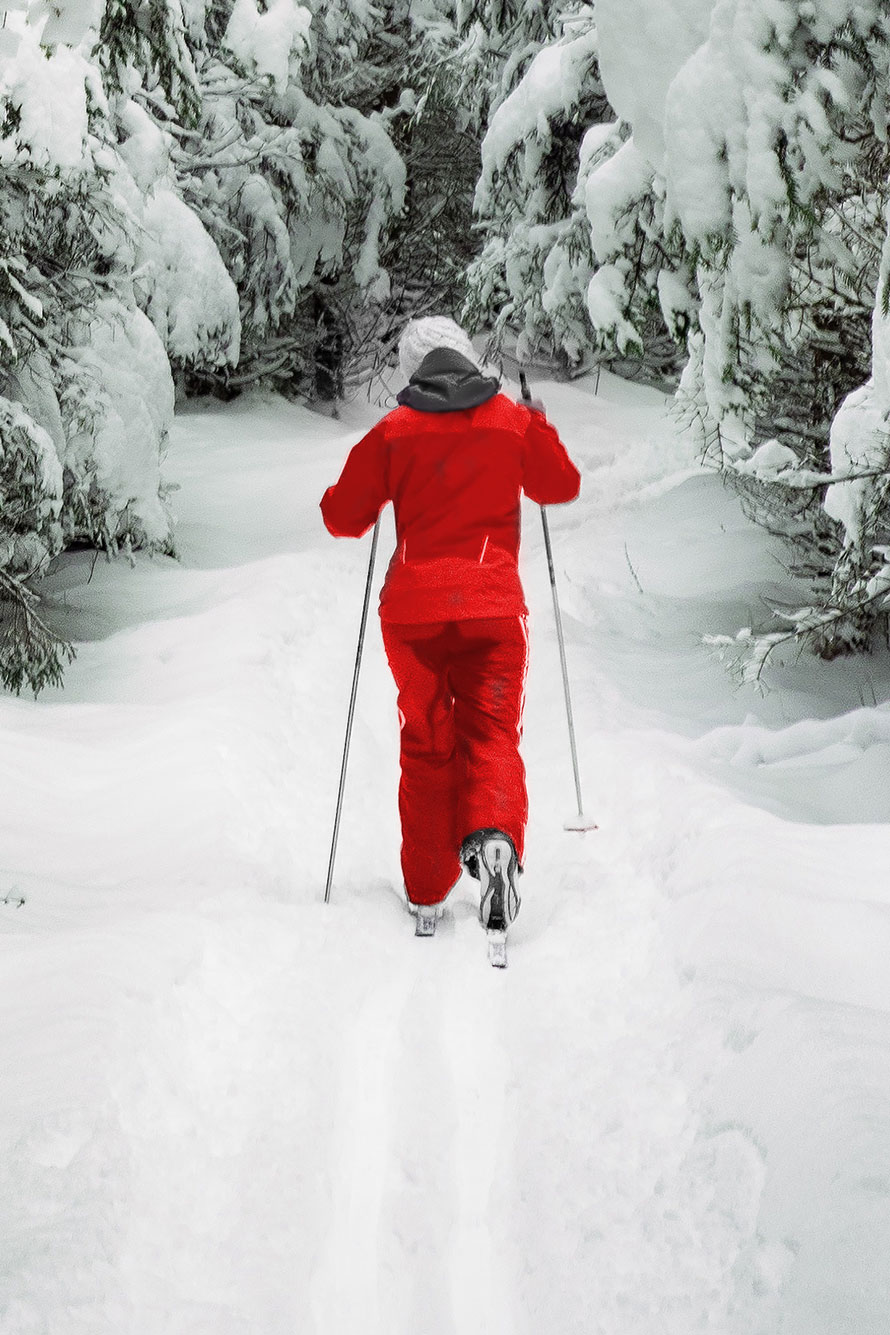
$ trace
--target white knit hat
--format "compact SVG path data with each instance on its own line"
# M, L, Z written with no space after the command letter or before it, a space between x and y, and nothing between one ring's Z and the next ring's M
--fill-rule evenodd
M467 333L452 319L441 315L410 320L403 330L398 345L400 369L406 380L410 380L428 353L439 348L449 348L465 357L478 367L479 360Z

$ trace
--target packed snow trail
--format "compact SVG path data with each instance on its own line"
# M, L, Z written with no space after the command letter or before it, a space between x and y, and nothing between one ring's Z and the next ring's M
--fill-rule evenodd
M595 835L563 832L574 797L541 528L527 514L522 567L533 614L525 747L532 811L523 899L506 974L488 967L470 879L461 881L434 940L415 940L398 879L396 697L373 622L368 635L332 903L321 903L367 550L324 533L316 504L371 412L354 409L338 424L271 398L195 406L179 419L171 456L181 560L138 558L134 569L72 554L53 577L54 613L81 642L65 691L39 701L0 701L5 798L0 890L4 967L0 981L0 1332L4 1335L377 1335L696 1335L872 1335L886 1312L887 1139L890 939L882 887L856 892L888 855L887 827L800 824L806 801L832 802L825 763L848 779L876 773L886 715L875 709L844 717L868 678L881 694L880 662L825 678L806 668L766 702L741 701L698 643L703 630L729 630L777 571L768 547L714 480L691 467L657 396L604 376L601 388L547 386L545 396L584 475L582 502L551 514L573 683L586 807L601 823Z

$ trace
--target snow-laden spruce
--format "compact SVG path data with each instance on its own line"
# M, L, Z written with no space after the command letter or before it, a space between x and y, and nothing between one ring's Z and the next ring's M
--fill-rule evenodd
M0 93L5 131L0 147L5 169L0 254L0 386L6 404L0 429L3 469L3 504L0 508L0 680L18 690L27 682L36 688L58 678L66 651L50 632L26 581L44 572L66 542L83 538L113 550L122 545L170 546L169 520L160 498L160 458L172 418L173 398L169 366L157 332L135 306L127 263L131 219L118 202L109 165L113 131L112 112L93 56L101 13L94 5L59 6L50 18L36 8L7 12L0 53Z
M584 210L583 177L594 160L593 137L597 140L597 162L614 153L622 141L599 79L597 33L589 10L570 15L559 5L544 5L525 17L518 12L487 16L498 25L485 44L476 24L467 24L460 53L468 64L463 77L481 120L487 119L481 145L481 173L476 187L474 204L484 224L485 246L468 273L468 313L481 328L493 327L497 340L515 336L517 353L523 358L541 349L558 354L574 367L582 363L593 342L592 325L625 346L613 316L588 298L596 264ZM567 191L566 182L577 178L577 189Z
M537 7L535 25L509 6L489 15L497 29L487 48L469 18L464 50L480 70L479 50L489 51L487 116L477 197L486 245L470 272L470 313L481 326L493 319L498 336L515 335L520 356L541 349L577 368L593 353L636 353L650 367L674 368L676 355L660 351L667 331L686 358L677 402L683 419L707 455L743 489L754 517L793 541L795 566L813 581L813 602L768 643L802 637L827 655L868 647L875 627L886 622L886 601L871 581L883 565L885 447L880 372L871 366L887 307L880 271L889 193L884 145L890 64L890 19L880 3L805 5L789 0L670 0L656 7L639 0L600 0L595 8L570 2ZM766 466L756 447L773 438L797 458L795 479Z
M663 198L662 231L673 267L669 288L692 293L690 357L680 394L688 420L731 472L768 435L776 435L818 479L809 490L757 467L746 491L757 516L797 540L800 569L816 578L814 606L793 614L790 633L808 639L827 655L868 646L875 622L886 622L886 603L869 582L884 562L875 545L889 521L884 500L887 446L881 427L890 405L884 392L886 281L879 273L888 191L884 144L890 80L890 17L881 3L800 4L785 0L673 0L656 11L641 0L601 0L596 9L602 77L611 102L633 129L633 142L654 171L655 193ZM873 324L874 367L866 386L839 402L868 375L869 331Z
M376 12L347 3L302 5L282 0L262 9L250 0L231 6L170 3L145 14L136 1L62 0L51 9L28 3L7 12L0 51L0 157L6 172L0 219L0 394L12 404L0 430L8 495L16 467L37 469L50 441L62 476L57 521L48 533L37 510L0 519L0 552L18 551L16 563L5 565L0 618L0 680L19 689L26 681L36 688L59 675L62 649L38 618L27 578L42 574L65 541L86 540L111 550L134 545L169 548L173 539L163 502L160 464L172 417L174 376L180 389L210 385L232 390L263 377L309 397L335 397L342 387L344 363L373 333L376 316L391 300L386 254L406 197L406 165L391 133L414 114L399 84L422 75L425 27L438 21L434 6L400 14L395 32L380 24ZM425 198L414 203L415 218L430 208ZM30 564L20 560L30 530ZM411 273L411 246L400 272Z

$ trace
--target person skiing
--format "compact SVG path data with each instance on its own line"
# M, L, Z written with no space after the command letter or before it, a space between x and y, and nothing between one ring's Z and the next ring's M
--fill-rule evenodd
M399 341L399 363L408 385L397 394L398 405L352 448L338 480L320 501L324 522L331 535L360 537L372 527L387 501L394 503L397 543L382 590L379 611L385 649L398 691L401 770L399 804L402 832L401 862L409 908L416 914L418 935L432 935L442 905L464 867L480 881L480 917L488 932L505 932L520 908L516 877L522 870L528 807L524 767L519 751L528 656L527 610L518 572L521 491L541 505L568 502L579 494L580 476L538 400L519 405L500 391L498 379L484 375L467 333L449 317L436 316L408 321Z

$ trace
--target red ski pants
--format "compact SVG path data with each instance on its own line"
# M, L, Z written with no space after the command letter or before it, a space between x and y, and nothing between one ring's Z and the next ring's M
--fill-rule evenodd
M528 647L525 616L408 625L382 622L384 645L397 687L401 734L401 774L399 802L403 838L401 858L406 890L412 903L433 904L443 900L460 875L459 849L464 837L478 828L495 827L510 835L522 862L528 809L524 766L519 753Z

